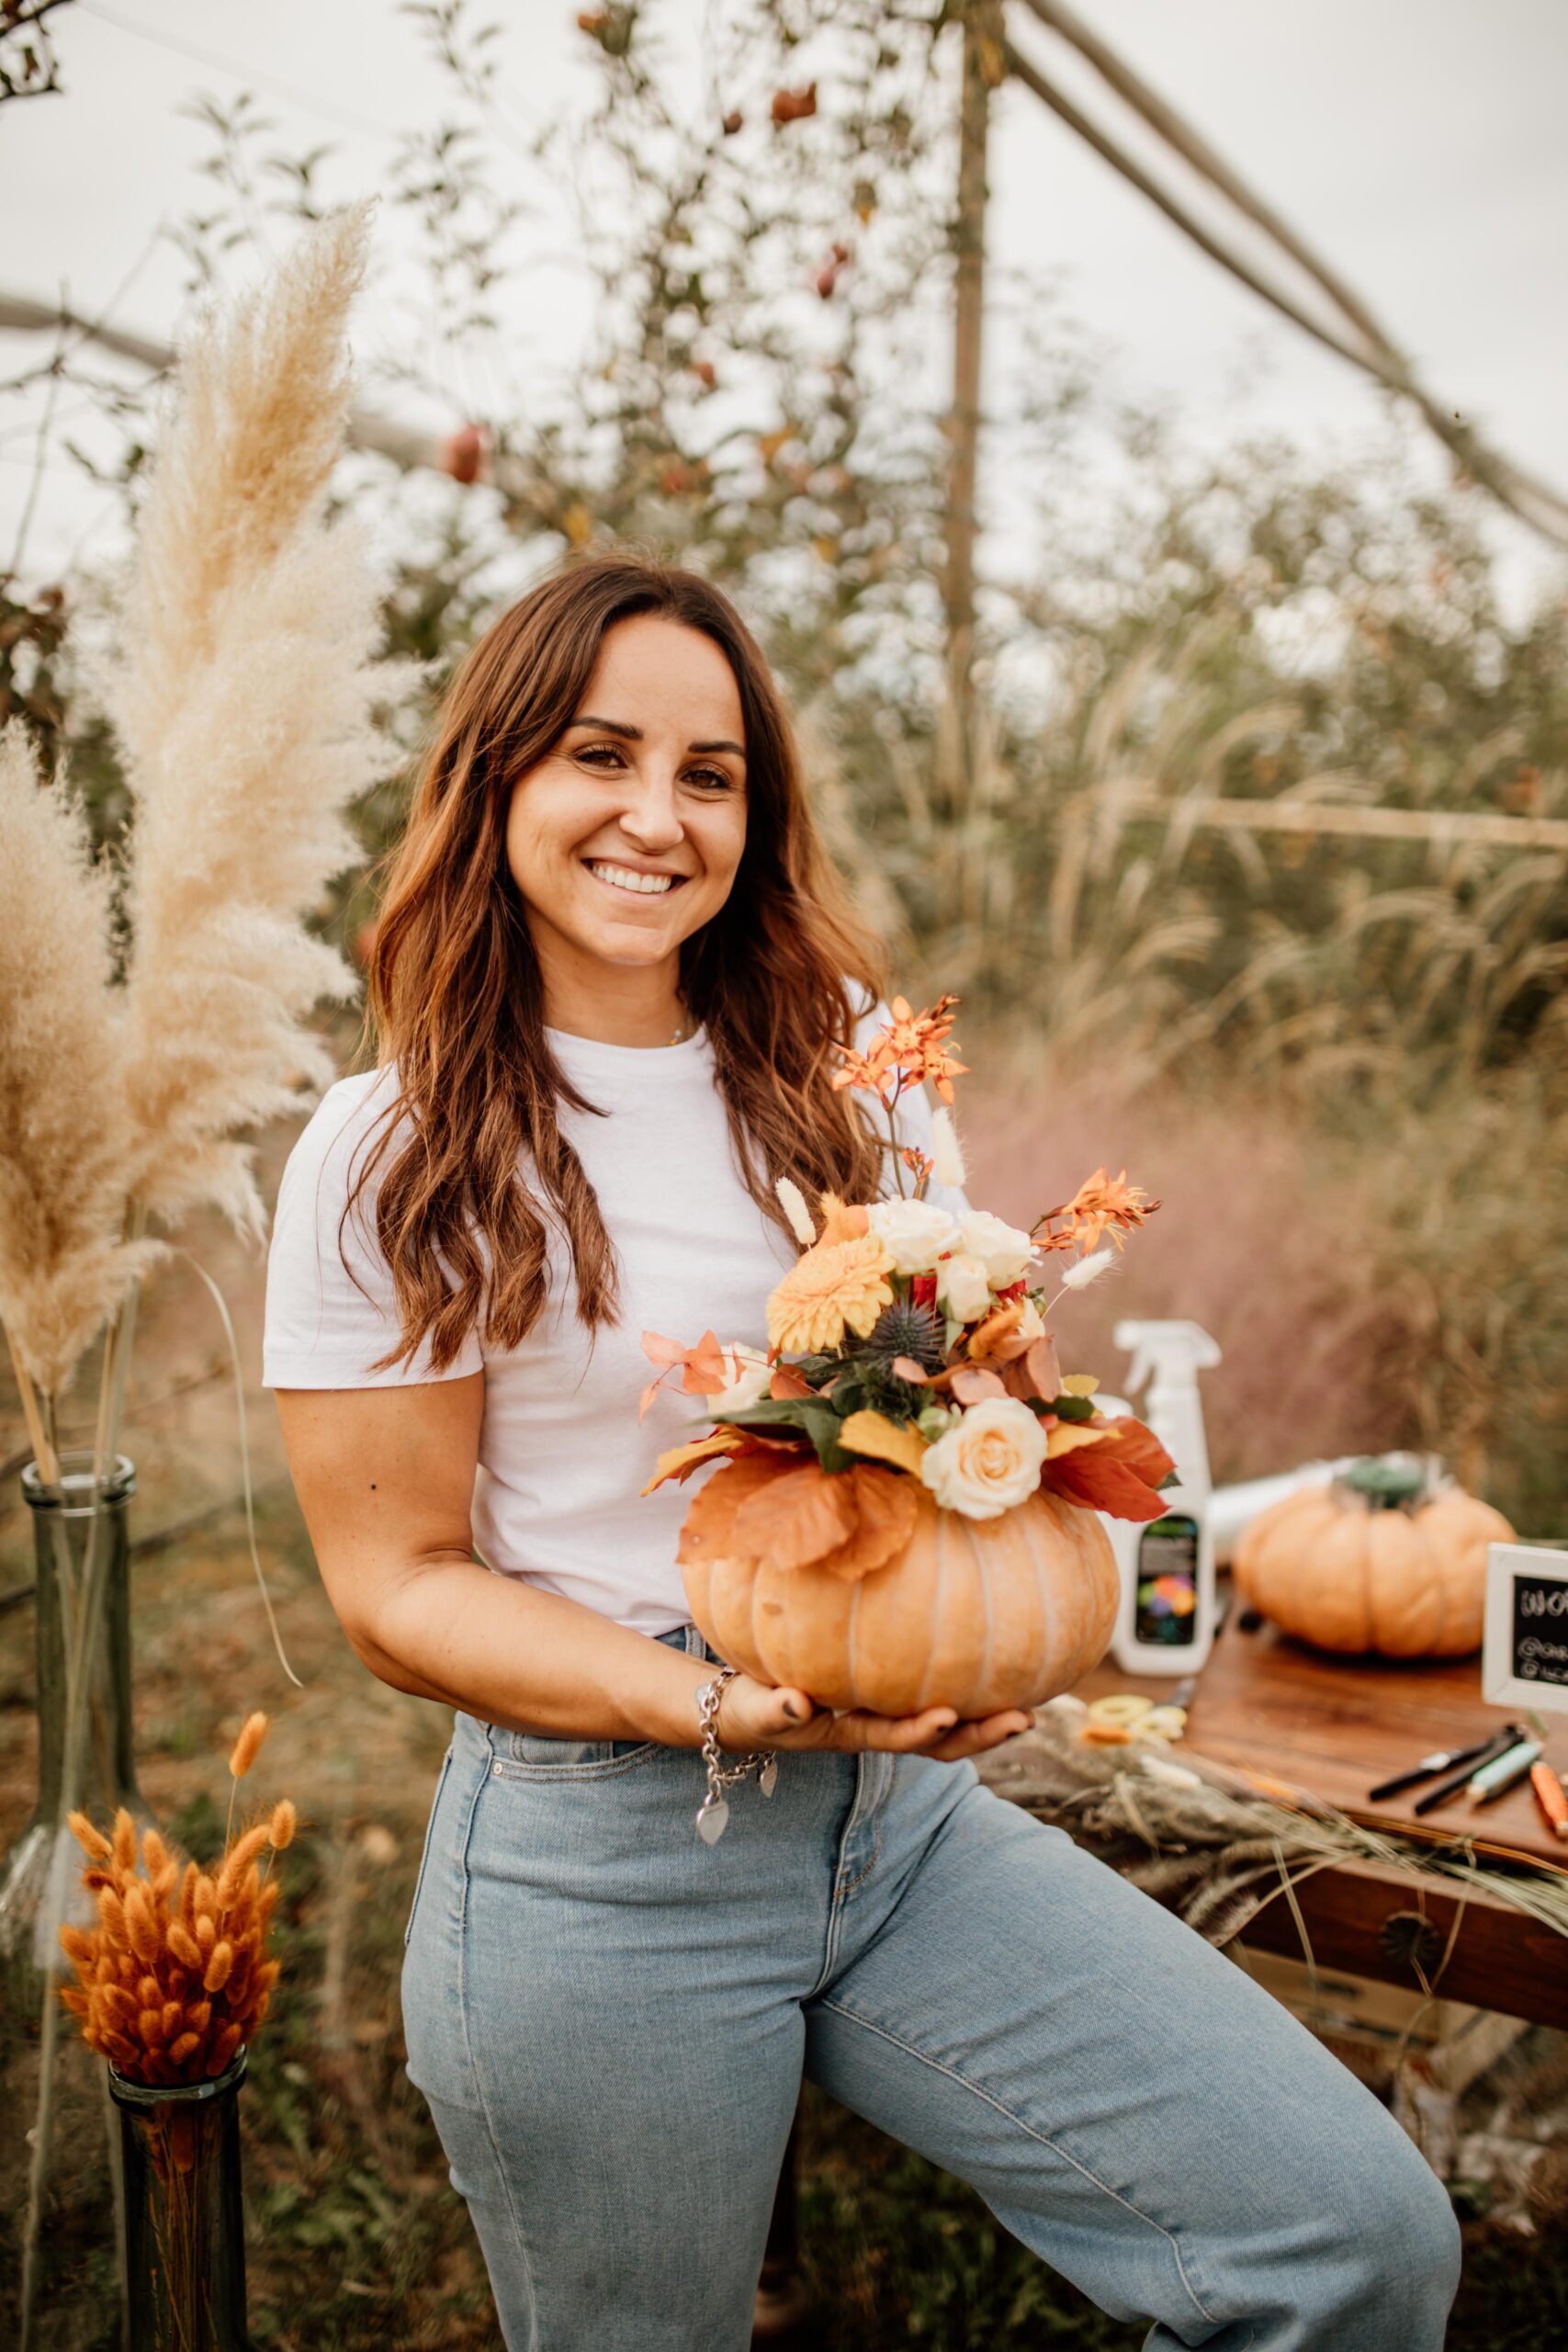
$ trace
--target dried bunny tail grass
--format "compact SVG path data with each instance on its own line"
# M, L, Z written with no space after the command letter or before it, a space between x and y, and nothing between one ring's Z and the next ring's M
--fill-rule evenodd
M375 717L421 674L412 660L377 660L384 632L366 528L321 517L347 403L344 324L365 266L370 205L361 203L307 231L267 282L203 330L183 359L184 402L169 419L143 503L120 646L96 683L118 738L138 808L128 899L134 942L128 975L126 1086L137 1152L133 1195L170 1221L210 1201L243 1232L265 1233L252 1147L236 1134L299 1106L300 1083L322 1088L336 1075L327 1047L302 1025L321 999L349 1000L358 985L341 955L301 927L329 880L361 859L344 811L401 756Z
M68 1826L85 1852L96 1861L106 1861L111 1859L113 1850L110 1841L96 1827L84 1811L73 1811L68 1815Z
M271 1815L268 1829L268 1842L275 1850L282 1850L291 1844L297 1833L298 1826L297 1809L292 1800L284 1798L276 1804Z
M107 867L95 866L82 810L62 775L45 783L25 725L18 718L0 731L0 1316L28 1376L49 1395L62 1391L83 1352L134 1278L164 1254L163 1244L120 1240L135 1149L125 1094L123 1027L111 982L109 928L111 881Z
M237 1780L245 1776L252 1768L269 1726L269 1718L264 1711L254 1711L247 1715L231 1750L228 1767L232 1777Z

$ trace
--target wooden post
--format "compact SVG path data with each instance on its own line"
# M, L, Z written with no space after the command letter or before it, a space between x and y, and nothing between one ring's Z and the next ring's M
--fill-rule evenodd
M947 426L950 442L944 595L946 628L946 683L937 762L938 797L949 820L958 815L966 802L973 768L971 670L974 657L976 503L980 412L988 99L1005 73L1001 0L962 0L963 46L960 101L960 146L954 234L955 267L953 399Z

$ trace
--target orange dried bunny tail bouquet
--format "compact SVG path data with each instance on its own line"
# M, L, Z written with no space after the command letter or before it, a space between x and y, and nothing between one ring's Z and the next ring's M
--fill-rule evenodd
M286 1797L237 1836L227 1834L224 1853L211 1871L188 1860L182 1870L155 1828L142 1831L140 1856L134 1821L122 1807L107 1838L81 1812L70 1815L72 1829L88 1857L83 1882L96 1894L98 1921L91 1930L62 1927L60 1938L79 1980L60 1997L79 2020L85 2040L130 2082L163 2088L222 2075L265 2019L280 1966L265 1955L269 1927L280 1887L269 1872L273 1855L291 1844L298 1826L295 1805ZM248 1715L231 1753L230 1832L238 1781L251 1770L269 1720L258 1712Z
M950 1112L956 1075L951 993L919 1013L900 995L863 1052L841 1046L832 1085L873 1094L886 1120L896 1193L866 1204L821 1193L817 1220L790 1178L775 1187L802 1253L766 1300L766 1349L705 1332L694 1347L646 1331L644 1349L664 1370L642 1395L642 1412L679 1366L682 1392L705 1398L706 1433L662 1453L644 1492L717 1464L687 1511L677 1551L694 1622L724 1657L772 1683L798 1683L823 1703L900 1713L945 1703L968 1715L1042 1702L1099 1661L1113 1631L1118 1588L1112 1548L1098 1514L1146 1521L1163 1515L1160 1488L1175 1480L1173 1459L1142 1421L1099 1409L1094 1375L1062 1373L1049 1317L1062 1299L1097 1280L1159 1204L1103 1167L1025 1230L984 1209L949 1211L928 1193L964 1185L964 1165ZM901 1094L929 1080L938 1095L928 1153L901 1140L896 1110Z

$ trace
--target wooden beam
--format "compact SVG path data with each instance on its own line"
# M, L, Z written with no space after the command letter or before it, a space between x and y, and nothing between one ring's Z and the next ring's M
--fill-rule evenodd
M953 236L955 254L953 395L947 428L950 442L943 592L946 624L945 701L937 763L937 789L949 815L955 815L966 801L973 767L973 685L976 489L980 427L987 168L989 96L1006 74L1000 0L963 0L963 47L960 97L960 150Z
M1399 839L1438 843L1476 842L1519 850L1541 848L1568 853L1568 819L1516 817L1498 812L1400 808L1192 794L1172 796L1145 782L1125 783L1112 777L1079 797L1078 807L1104 807L1107 812L1232 829Z

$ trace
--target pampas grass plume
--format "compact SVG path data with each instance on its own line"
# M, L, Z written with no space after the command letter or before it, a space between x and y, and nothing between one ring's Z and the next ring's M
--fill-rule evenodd
M110 987L110 876L94 863L84 816L62 776L44 783L25 724L17 718L0 730L0 1316L27 1375L48 1394L58 1394L99 1326L115 1309L131 1279L164 1253L162 1244L121 1239L133 1138L125 1090L125 1046Z
M939 1105L932 1111L931 1130L933 1169L938 1182L945 1188L961 1188L966 1181L966 1170L956 1130L950 1113L945 1105Z
M127 973L128 1096L137 1148L132 1195L170 1223L206 1202L258 1240L266 1228L251 1147L236 1133L299 1107L299 1082L325 1087L336 1074L328 1046L303 1025L319 1001L350 999L358 983L341 954L302 928L328 879L360 861L345 810L400 757L373 716L420 673L415 662L377 660L383 627L365 526L321 515L349 400L345 322L367 263L371 199L315 223L261 286L208 319L183 354L144 495L115 653L95 669L95 686L117 736L136 809L129 899L133 944Z

